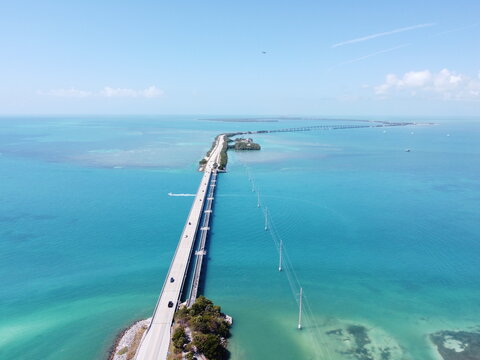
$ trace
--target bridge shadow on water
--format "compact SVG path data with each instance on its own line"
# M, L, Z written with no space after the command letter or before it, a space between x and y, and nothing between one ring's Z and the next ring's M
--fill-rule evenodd
M194 284L195 270L199 257L195 253L200 250L202 246L201 241L201 234L200 227L203 225L199 225L199 229L197 231L195 240L187 273L181 298L182 302L188 301L193 290ZM197 296L204 295L206 279L208 272L208 264L210 259L209 255L211 234L213 234L212 229L214 225L215 211L215 201L213 200L211 204L211 213L208 226L210 227L206 235L204 247L206 253L201 264L200 275L198 283ZM204 224L205 213L203 208L201 218L198 224ZM213 195L215 197L216 190Z
M202 267L202 271L198 287L198 294L201 295L205 295L204 290L205 292L205 285L207 280L209 264L210 260L209 252L211 244L210 241L211 236L214 234L212 231L210 231L205 245L205 249L207 253L206 257L206 261L203 262Z

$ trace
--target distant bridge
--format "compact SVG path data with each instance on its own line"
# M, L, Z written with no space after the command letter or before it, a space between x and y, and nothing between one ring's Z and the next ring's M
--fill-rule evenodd
M375 121L362 121L363 123L367 122L370 124L345 124L319 125L289 128L269 130L264 130L248 132L246 133L251 134L287 132L298 132L302 131L323 130L351 129L360 128L388 127L397 126L402 126L415 125L415 123L407 122L397 122Z

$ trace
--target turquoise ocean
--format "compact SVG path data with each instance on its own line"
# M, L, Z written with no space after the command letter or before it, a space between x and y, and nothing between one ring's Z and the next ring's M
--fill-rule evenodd
M443 330L480 330L480 118L360 118L370 120L433 122L437 125L262 134L252 136L263 148L258 152L229 153L228 172L219 176L203 293L235 319L229 346L232 360L251 359L366 359L354 354L355 340L344 330L353 326L366 330L372 359L435 360L437 356L428 334ZM0 117L0 360L69 360L104 359L117 334L134 321L151 315L192 202L193 197L170 197L168 193L195 193L201 176L196 166L218 133L282 128L350 122L343 118L329 121L280 119L276 122L234 122L210 121L201 116L47 117ZM304 289L303 330L297 330L299 285ZM276 241L283 239L285 268L279 273ZM268 208L271 229L264 231L264 207Z

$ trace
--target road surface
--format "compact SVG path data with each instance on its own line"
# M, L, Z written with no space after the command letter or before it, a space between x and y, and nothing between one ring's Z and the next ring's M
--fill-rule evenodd
M220 154L226 136L221 135L217 137L216 144L209 157L197 192L185 225L161 292L156 306L154 312L151 325L145 333L138 350L135 359L138 360L165 360L167 357L169 345L171 337L171 327L173 320L174 314L179 304L180 299L188 269L194 243L196 235L202 215L203 206L207 194L211 176L215 163L220 164ZM174 305L169 308L169 301Z

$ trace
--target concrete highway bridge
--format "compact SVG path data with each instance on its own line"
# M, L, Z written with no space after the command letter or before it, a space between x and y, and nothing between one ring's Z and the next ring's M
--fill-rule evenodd
M171 329L175 312L179 306L183 292L188 289L187 306L191 306L197 297L199 288L203 260L206 253L206 242L209 231L218 173L217 168L220 163L221 153L225 143L229 139L225 133L216 137L216 142L207 159L204 169L204 173L190 211L169 269L154 311L151 324L145 333L138 349L135 360L167 360L168 351L171 337ZM321 125L291 128L231 133L227 135L234 136L238 135L319 130L328 130L379 127L416 125L415 123L397 122L369 121L358 124ZM187 276L191 267L193 272L191 279L187 282ZM192 253L195 257L194 265L192 261ZM197 250L193 251L196 243Z
M217 166L220 162L220 154L225 140L225 136L218 136L215 145L208 158L201 181L168 272L161 292L154 311L151 324L146 331L138 349L135 360L163 360L167 358L174 314L180 304L181 298L186 282L187 275L192 256L193 248L196 242L198 230L200 230L200 248L196 254L197 258L188 305L195 301L197 294L203 257L205 253L205 243L211 215L214 191L217 179ZM200 223L203 218L203 222L200 228Z

